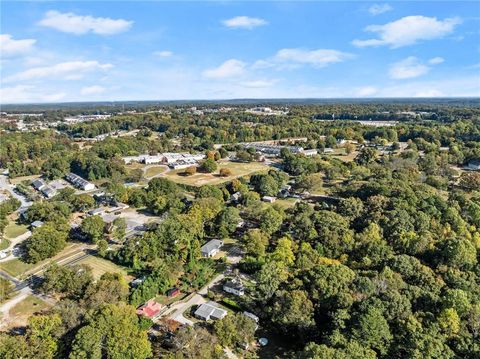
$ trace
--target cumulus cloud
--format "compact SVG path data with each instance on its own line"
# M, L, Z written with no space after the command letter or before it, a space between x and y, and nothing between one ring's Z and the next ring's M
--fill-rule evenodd
M390 5L385 3L386 4L375 4L369 7L368 12L372 15L377 15L393 10L393 9Z
M363 40L355 40L351 43L357 47L380 46L387 45L393 48L397 48L414 44L423 40L431 40L441 38L453 32L456 26L461 23L461 19L457 17L440 20L434 17L416 16L408 16L383 25L371 25L366 27L366 31L378 34L378 38Z
M205 70L202 74L204 77L218 79L222 79L226 78L237 77L245 73L246 63L236 59L229 59L216 68L212 68Z
M429 72L430 67L423 64L419 62L419 60L415 57L411 56L407 58L395 63L390 66L389 73L390 78L395 79L405 79L418 77L425 74Z
M244 81L240 83L241 86L251 88L265 88L273 86L277 81L278 80L252 80L250 81Z
M5 82L20 81L31 80L43 78L58 78L68 80L80 79L84 73L96 70L107 70L114 66L110 64L102 64L97 61L72 61L70 62L64 62L49 66L35 67L13 75L9 76L4 79Z
M153 54L158 57L163 58L167 58L173 56L173 52L171 51L165 50L161 50L163 51L155 51Z
M296 48L280 49L272 58L264 60L259 60L252 66L257 69L272 67L277 67L281 69L288 68L294 68L303 65L308 65L318 68L327 66L333 63L342 62L354 57L351 54L331 49L321 49L311 50Z
M441 57L434 57L429 60L429 64L435 65L443 63L445 60Z
M10 87L0 87L0 99L1 103L5 104L12 103L22 103L45 102L55 102L64 99L67 93L61 92L56 92L45 94L45 91L37 89L33 86L21 85Z
M250 30L256 27L266 25L269 23L266 20L259 18L244 16L238 16L230 19L224 20L222 22L223 25L230 28L237 29L246 29Z
M0 53L2 57L11 57L25 54L31 51L36 41L35 39L26 39L16 40L9 34L0 34Z
M83 87L80 92L83 95L95 95L104 93L106 90L104 87L96 85L91 86Z
M40 25L58 30L62 32L71 33L78 35L85 34L90 32L101 35L111 35L123 32L129 30L133 23L134 22L121 19L115 19L99 17L77 15L71 12L67 13L63 13L53 10L46 12L44 18L39 23Z

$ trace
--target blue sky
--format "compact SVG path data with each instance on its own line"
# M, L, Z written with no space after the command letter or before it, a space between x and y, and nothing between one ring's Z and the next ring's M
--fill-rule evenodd
M412 97L480 96L480 2L439 1L391 2L179 2L93 2L27 2L1 1L1 51L1 103L131 100L262 98Z

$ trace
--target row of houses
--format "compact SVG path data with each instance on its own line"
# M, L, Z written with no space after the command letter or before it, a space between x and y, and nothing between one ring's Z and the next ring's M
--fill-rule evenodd
M43 179L37 179L32 182L32 186L38 191L42 193L45 197L49 199L54 197L57 193L56 189L55 189L47 184Z
M92 183L77 175L73 173L68 173L65 178L73 185L78 188L85 191L89 191L95 189L95 185Z
M147 155L129 156L123 157L125 164L136 162L147 164L162 164L169 165L171 168L176 169L185 168L193 165L197 165L200 160L204 159L207 155L200 153L201 154L179 153L163 153L155 155Z

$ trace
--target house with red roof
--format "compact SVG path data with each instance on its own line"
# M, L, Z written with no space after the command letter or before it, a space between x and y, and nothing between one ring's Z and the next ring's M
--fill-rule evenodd
M153 299L151 299L137 309L136 313L139 315L143 316L152 320L158 318L163 307L163 305L157 302Z

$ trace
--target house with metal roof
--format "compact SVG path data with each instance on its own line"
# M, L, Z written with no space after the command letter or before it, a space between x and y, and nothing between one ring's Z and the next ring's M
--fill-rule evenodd
M40 191L45 197L49 199L53 197L57 194L57 191L53 188L49 186L46 185L41 188Z
M227 311L221 308L219 308L217 303L211 301L200 305L195 312L194 315L196 318L207 321L211 319L216 320L224 318L227 314Z
M211 240L201 247L201 253L203 257L209 258L215 256L223 245L224 243L222 240L214 239L212 240Z
M37 190L41 190L45 185L46 187L46 182L43 180L39 178L40 179L36 179L32 182L32 186Z

